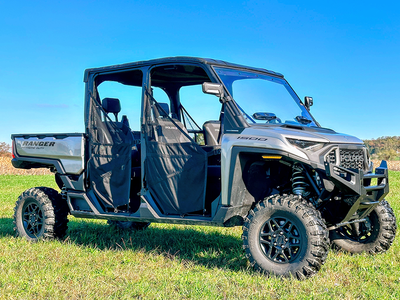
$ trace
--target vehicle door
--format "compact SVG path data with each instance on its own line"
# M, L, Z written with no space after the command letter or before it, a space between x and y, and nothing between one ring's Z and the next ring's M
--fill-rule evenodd
M139 104L136 110L140 112L141 93L142 81L143 76L141 70L126 71L92 75L87 88L88 110L87 114L88 152L88 159L87 170L88 182L90 187L106 209L114 211L118 209L125 210L129 208L132 159L132 151L134 144L134 137L131 130L127 115L121 116L121 107L129 105L127 101L121 102L119 98L121 97L121 87L136 87L140 91L139 96L136 100ZM111 87L100 93L99 92L106 83L111 83ZM134 120L140 127L139 116L139 112Z
M208 153L192 137L187 127L183 123L183 110L180 100L179 92L182 87L197 85L201 92L201 83L211 81L205 70L198 66L177 64L157 66L151 70L149 85L145 87L144 116L144 125L146 148L146 158L144 162L146 186L164 214L202 214L205 206L207 175ZM214 97L213 101L218 103L218 99ZM216 113L219 114L219 108Z

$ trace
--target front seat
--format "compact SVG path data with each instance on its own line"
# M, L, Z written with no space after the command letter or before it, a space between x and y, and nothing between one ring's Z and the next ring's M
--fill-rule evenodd
M153 115L154 113L156 123L158 124L156 132L157 137L159 142L170 143L182 143L190 141L187 136L188 132L184 126L179 120L170 118L169 116L170 110L169 112L169 107L167 103L156 103L158 104L153 106Z
M221 144L220 141L220 128L221 126L220 121L208 121L203 124L204 138L206 147L207 146L217 146Z

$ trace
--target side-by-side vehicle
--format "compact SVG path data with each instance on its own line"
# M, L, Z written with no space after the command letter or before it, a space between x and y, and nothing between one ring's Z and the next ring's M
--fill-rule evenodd
M385 198L389 191L388 172L385 160L374 170L366 148L360 139L321 127L309 111L314 99L305 97L303 102L281 74L269 70L238 65L218 60L184 57L172 57L85 70L85 133L35 134L13 134L13 164L17 168L49 168L55 175L55 180L61 192L45 187L34 187L23 192L16 203L14 219L17 234L29 240L62 238L66 233L69 214L79 218L105 219L114 224L126 228L145 229L151 222L219 226L243 226L243 246L247 257L254 269L271 274L304 278L315 275L324 263L331 243L336 247L352 253L380 253L389 249L395 237L396 221L393 211Z

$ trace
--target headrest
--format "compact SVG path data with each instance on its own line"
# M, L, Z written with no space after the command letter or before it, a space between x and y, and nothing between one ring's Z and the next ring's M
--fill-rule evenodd
M102 101L102 106L104 110L108 113L113 113L115 114L120 112L121 110L120 102L119 99L115 98L104 98Z
M166 103L158 103L158 105L162 108L157 110L159 110L159 113L161 117L167 117L169 114L170 113L169 109L169 105Z

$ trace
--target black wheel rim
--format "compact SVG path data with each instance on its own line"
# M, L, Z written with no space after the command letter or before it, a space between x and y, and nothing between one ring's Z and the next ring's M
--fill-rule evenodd
M374 229L376 227L375 216L372 212L369 217L366 217L366 222L356 223L351 224L347 226L343 226L338 229L341 234L345 236L351 240L355 242L362 243L364 244L367 243L375 238Z
M23 211L23 224L25 231L27 235L33 238L38 237L40 234L42 230L44 221L43 218L43 212L40 206L35 202L29 202L24 206Z
M259 238L261 248L265 256L270 260L277 263L289 263L296 259L300 252L301 251L302 239L298 226L290 219L283 217L272 217L266 221L261 228Z

